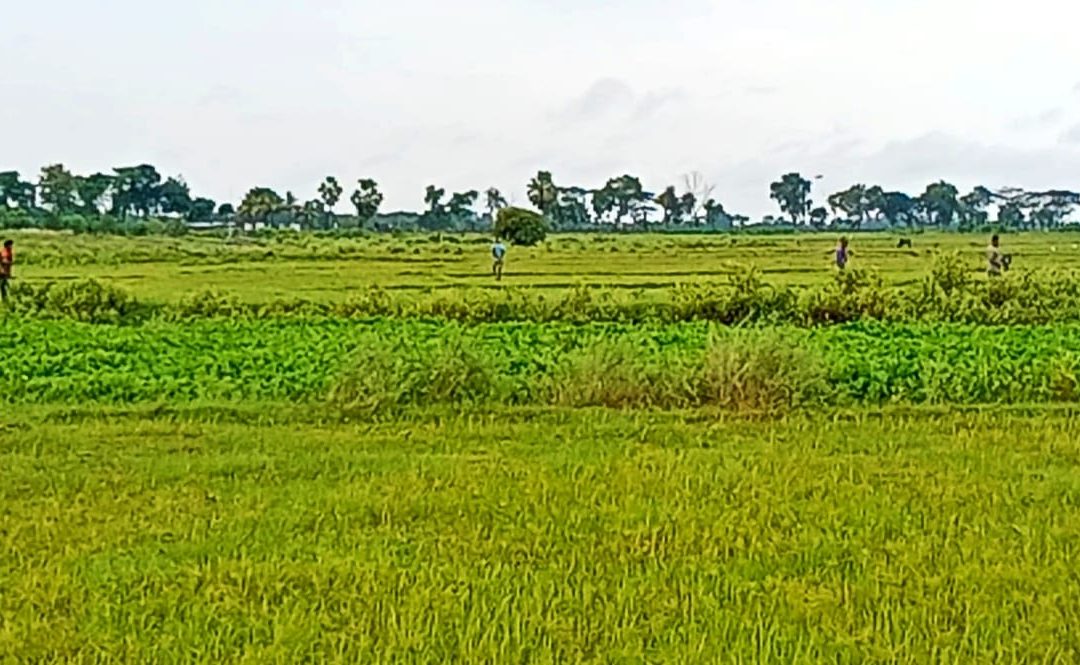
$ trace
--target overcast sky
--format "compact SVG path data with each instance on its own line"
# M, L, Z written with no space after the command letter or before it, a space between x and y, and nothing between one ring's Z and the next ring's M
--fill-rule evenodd
M787 170L822 176L815 198L858 181L919 192L929 180L946 178L961 186L1080 187L1080 4L1072 0L310 0L193 0L165 3L143 0L5 0L0 25L0 166L34 174L45 163L62 162L79 173L149 161L166 174L182 174L196 193L235 202L254 184L310 198L324 175L335 174L350 191L357 177L375 177L387 195L384 209L419 208L427 183L457 190L497 186L522 203L525 181L540 168L553 171L557 183L595 186L624 171L641 176L648 189L658 190L694 169L703 172L729 210L756 216L773 211L767 184Z

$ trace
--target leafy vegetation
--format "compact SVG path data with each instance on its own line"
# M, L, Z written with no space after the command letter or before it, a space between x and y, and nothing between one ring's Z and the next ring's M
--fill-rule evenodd
M470 323L524 321L545 321L663 323L704 320L732 325L758 324L829 325L854 321L949 322L995 325L1045 324L1080 321L1080 275L1054 271L1016 272L995 280L975 280L956 257L944 255L929 274L913 286L889 286L875 273L849 269L822 285L802 288L768 284L753 270L734 274L727 284L682 285L653 293L650 297L624 289L581 286L549 292L524 288L408 291L370 287L342 301L319 301L295 298L253 303L217 289L191 293L172 303L142 302L122 288L92 280L16 284L8 311L37 318L70 318L81 321L138 323L150 319L177 321L200 318L306 318L319 317L365 319L380 317L430 319Z
M547 224L541 215L522 209L509 207L500 209L496 217L494 229L496 236L509 240L515 244L523 246L533 246L543 242L547 235Z
M1003 328L955 325L856 324L811 330L790 328L738 330L702 322L660 325L600 324L485 324L469 326L432 322L387 320L363 324L337 320L245 321L223 320L119 326L53 321L9 321L0 330L0 342L7 351L0 372L4 401L23 404L58 403L218 402L240 400L281 400L375 412L394 412L400 407L446 404L494 405L498 404L683 408L705 406L756 412L781 411L799 407L844 405L1055 402L1076 400L1080 368L1080 333L1074 325Z

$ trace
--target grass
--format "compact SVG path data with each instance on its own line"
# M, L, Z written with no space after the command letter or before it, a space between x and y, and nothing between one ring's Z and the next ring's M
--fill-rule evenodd
M883 323L739 329L703 322L631 324L580 320L469 325L413 318L354 320L298 314L289 318L133 319L117 326L3 316L0 324L0 662L683 663L1080 662L1080 422L1080 335L1075 324L993 326ZM492 288L483 237L271 238L228 244L210 237L132 239L16 233L19 281L73 283L49 296L57 309L120 310L107 291L76 281L92 276L128 289L140 303L177 303L210 287L225 295L201 303L212 310L282 298L343 302L376 286L406 294L434 291L456 299ZM812 286L829 281L831 236L611 236L556 236L540 248L512 250L506 284L582 313L580 284L607 284L635 299L672 300L678 283L722 283L754 264L770 283ZM854 260L892 285L922 280L939 252L953 252L976 280L984 237L917 234L914 252L895 250L895 235L857 235ZM1080 260L1080 233L1007 235L1019 267L1070 268ZM986 289L1017 307L1046 304L1023 290ZM737 288L735 313L764 305Z
M270 401L324 404L336 383L338 403L392 410L398 404L426 405L460 403L677 408L700 405L730 406L739 410L774 410L776 406L1059 402L1077 400L1080 371L1080 329L1075 325L994 327L962 325L851 324L810 330L790 328L737 329L701 322L664 325L588 324L487 324L471 326L433 322L389 320L362 323L340 320L237 321L222 319L120 326L14 319L0 325L2 405L106 403L111 404Z
M118 238L23 232L15 235L19 261L17 278L33 283L93 278L117 284L141 299L173 303L186 295L210 289L223 290L250 303L297 298L339 302L376 285L392 290L499 289L491 278L487 242L483 236L417 236L338 239L304 237L255 238L231 245L218 238L202 236L179 238ZM537 248L512 248L503 284L553 291L565 290L581 284L602 285L648 293L665 292L680 283L726 284L731 276L755 265L768 283L798 286L825 283L831 276L830 253L836 242L835 234L780 236L713 235L709 236L605 235L556 235ZM895 234L860 234L853 237L853 267L877 270L889 284L900 285L915 283L930 271L934 256L941 252L961 252L974 275L984 269L985 236L930 233L914 235L914 250L897 249ZM1016 257L1015 268L1074 268L1080 261L1080 232L1014 234L1005 237L1004 248Z
M258 404L232 411L50 409L36 407L0 416L0 608L0 660L93 662L792 662L1074 662L1079 657L1080 571L1080 422L1070 411L858 414L748 421L700 415L597 411L477 412L467 416L424 416L379 425L342 423L287 406Z

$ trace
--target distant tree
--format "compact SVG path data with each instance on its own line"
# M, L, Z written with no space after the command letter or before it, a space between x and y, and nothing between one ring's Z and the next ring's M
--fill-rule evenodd
M1029 193L1026 198L1033 211L1029 218L1041 229L1053 229L1059 227L1067 218L1076 206L1080 205L1080 194L1066 190L1052 190L1044 192Z
M105 206L105 198L113 185L114 177L99 172L89 176L77 176L75 182L76 191L83 214L96 215L101 213Z
M891 226L897 226L903 224L909 227L913 226L917 218L918 204L912 197L902 192L884 192L883 197L881 214Z
M193 200L189 206L186 215L187 220L191 222L207 222L213 219L215 207L215 202L208 198L199 197Z
M256 187L247 192L237 211L238 216L247 220L267 222L273 214L279 212L284 206L285 202L283 198L272 189L264 187Z
M606 186L605 187L591 192L591 206L597 223L603 223L606 216L617 209L617 204L614 193Z
M54 213L59 214L65 214L73 212L77 207L77 181L73 174L60 164L54 164L43 168L40 175L38 191L42 204Z
M531 246L543 241L546 237L548 228L547 222L543 216L529 210L512 207L507 207L499 210L495 222L495 232L498 237L506 239L517 245Z
M490 187L485 193L485 206L490 217L494 220L497 212L508 205L506 200L499 190L494 187Z
M0 205L10 208L29 210L35 208L36 190L32 183L21 180L20 175L17 171L0 172Z
M886 205L886 194L881 186L874 185L866 188L864 198L864 212L873 217L874 221L878 221L883 217Z
M446 205L443 201L446 194L446 189L428 185L425 191L424 202L427 208L420 220L421 227L430 230L447 230L451 225L451 219Z
M158 189L161 183L161 177L156 168L150 165L144 164L132 167L119 167L114 170L115 175L114 180L112 202L114 214L125 216L132 213L144 217L157 210L159 206Z
M737 220L738 216L733 216L729 214L721 203L713 199L709 199L704 203L703 208L705 212L705 222L708 227L714 229L720 229L733 226Z
M705 213L704 204L708 201L713 199L713 193L716 187L707 181L703 175L699 171L694 171L683 176L683 184L687 194L693 196L694 207L688 213L688 218L696 218L701 216Z
M695 194L688 191L683 194L679 199L678 208L678 215L681 220L687 223L695 222L697 219L697 214L699 206L698 200Z
M324 202L320 199L312 199L303 203L297 212L295 216L296 223L303 229L308 229L318 227L326 218Z
M331 218L333 217L335 208L338 204L344 192L343 188L334 176L327 176L317 189L318 194L324 205L323 227L328 228L332 226Z
M424 203L427 207L427 213L434 215L443 212L443 205L442 200L446 193L445 188L438 188L432 185L428 185L425 191Z
M819 206L812 209L809 214L809 221L812 226L817 229L823 229L828 225L829 211L824 207Z
M985 187L977 186L972 191L959 199L958 211L962 229L970 230L986 224L989 215L986 209L993 200L994 194Z
M230 203L221 203L218 208L217 213L218 217L228 218L234 216L236 213L234 206Z
M318 193L327 211L332 214L333 210L337 205L344 191L342 187L335 177L328 175L318 188Z
M604 188L605 196L613 203L617 213L617 222L623 223L629 217L631 222L635 221L633 213L639 213L643 204L651 198L644 191L640 178L627 174L618 177L612 178L606 183Z
M926 217L929 225L943 227L950 225L955 219L960 209L960 205L957 199L958 191L955 185L943 181L929 185L919 201L920 208Z
M862 224L868 213L869 202L866 185L857 184L844 191L838 192L828 197L827 202L834 212L842 212L846 220L857 228Z
M579 187L558 188L558 202L552 212L553 221L563 228L581 228L586 226L590 223L589 209L586 203L589 191Z
M1003 227L1010 230L1018 230L1023 228L1026 224L1026 216L1024 210L1018 202L1014 201L1007 201L999 206L998 215L998 223Z
M669 225L680 220L681 214L681 202L673 186L668 186L662 193L656 196L654 200L661 208L663 212L662 224Z
M527 195L530 202L544 215L548 215L557 202L558 193L558 189L553 181L552 174L547 171L539 171L535 177L527 184Z
M476 204L479 197L479 192L475 190L470 190L465 192L453 193L448 202L446 208L448 214L456 221L460 221L475 216L473 208Z
M358 180L358 188L351 194L350 201L356 210L360 225L367 225L376 215L384 199L383 195L379 190L376 180L366 178Z
M790 173L785 175L778 181L771 184L770 189L770 197L777 202L782 212L788 215L794 224L799 224L808 214L812 206L809 196L811 189L811 182L797 173Z
M157 193L158 207L163 213L185 215L189 213L192 203L189 186L181 178L177 177L170 177L159 187Z

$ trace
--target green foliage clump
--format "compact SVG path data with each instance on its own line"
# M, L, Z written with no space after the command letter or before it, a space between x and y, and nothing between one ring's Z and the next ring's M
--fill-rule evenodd
M824 325L842 323L863 319L888 320L899 316L899 304L896 290L888 288L877 274L854 269L838 272L831 282L822 287L807 290L800 296L795 315L804 323L811 325Z
M508 240L516 245L533 246L538 244L546 239L548 231L548 225L543 216L531 211L514 207L507 207L499 210L496 216L494 229L496 236Z
M1077 400L1080 371L1080 332L1075 325L993 327L958 324L903 324L866 321L811 329L788 327L741 330L706 322L652 324L498 323L461 327L447 322L385 319L362 323L341 319L192 320L131 325L88 325L67 320L44 321L14 318L0 326L0 347L6 349L0 380L7 388L0 399L9 402L114 402L256 399L322 403L330 392L330 404L378 413L437 404L511 404L675 408L712 407L743 412L775 412L824 404L1031 403Z
M382 339L366 344L350 359L348 368L334 382L328 394L331 402L349 410L370 413L392 412L408 406L440 404L474 404L498 399L499 376L490 357L472 350L458 334L448 338L406 348L397 343Z
M781 322L791 320L795 315L796 295L790 288L773 286L765 283L756 269L739 269L731 276L727 287L708 285L682 285L676 288L671 301L669 318L673 320L709 320L731 325L756 322Z
M825 362L817 351L802 344L805 340L799 340L774 332L760 335L719 337L710 343L693 378L693 393L698 405L712 406L738 411L776 413L816 403L824 403L829 391Z
M11 301L14 311L20 314L49 319L64 319L88 323L118 323L137 313L139 303L129 294L120 288L94 280L80 280L71 282L49 282L39 286L20 284L13 290Z

